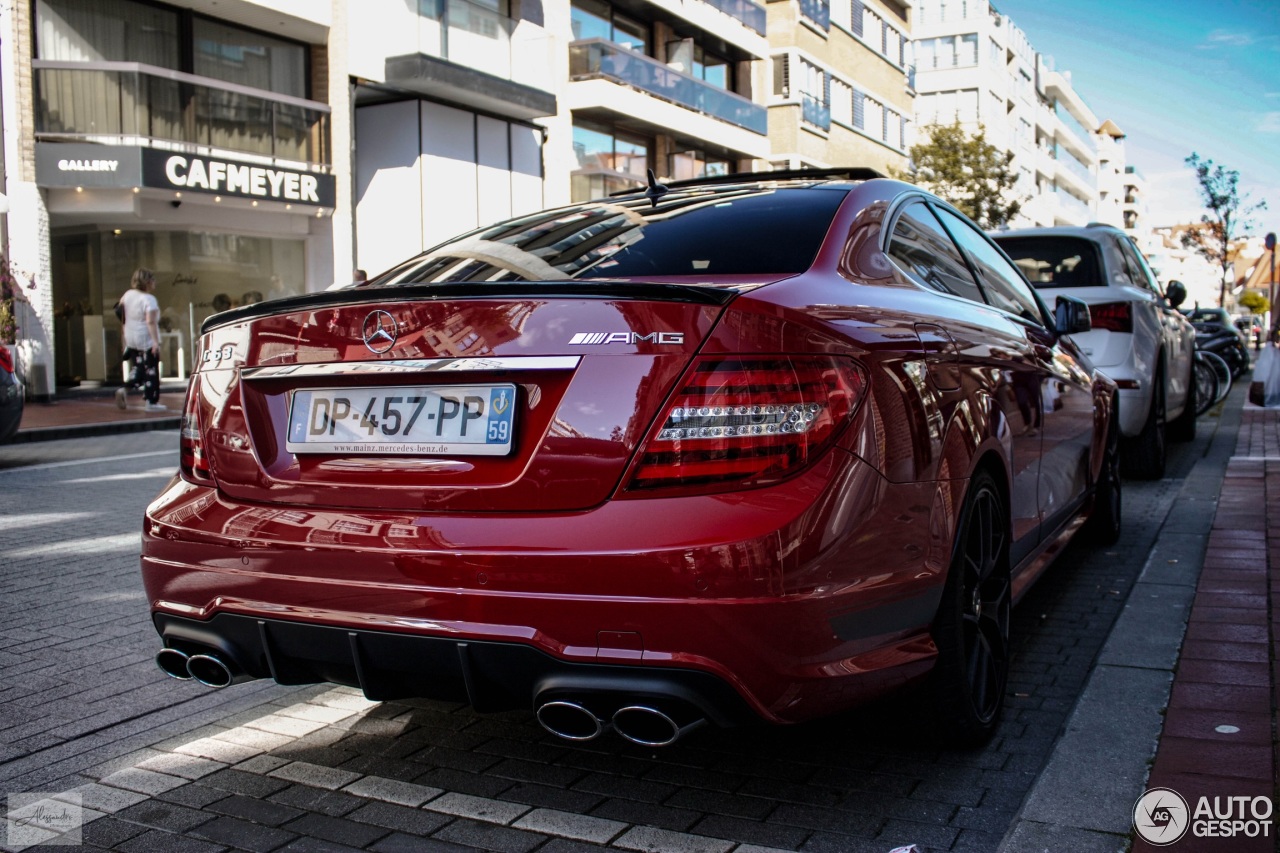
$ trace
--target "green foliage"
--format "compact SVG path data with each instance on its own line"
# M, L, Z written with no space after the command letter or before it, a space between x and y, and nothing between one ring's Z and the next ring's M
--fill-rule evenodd
M0 343L13 344L16 340L19 331L15 314L15 305L20 302L27 302L26 298L10 270L10 266L4 257L0 255Z
M1254 314L1265 314L1270 308L1270 302L1268 297L1258 290L1245 290L1237 300L1237 304L1247 309Z
M919 185L956 207L985 229L999 228L1015 216L1022 207L1022 200L1011 196L1011 191L1018 177L1011 167L1013 153L1001 151L986 140L984 127L980 125L976 133L968 135L958 121L951 125L934 125L924 128L922 135L926 140L911 147L908 171L895 175Z
M1247 193L1241 194L1239 187L1239 174L1193 152L1184 162L1195 171L1202 201L1211 213L1201 216L1202 228L1186 230L1182 237L1183 246L1193 250L1222 270L1219 305L1224 305L1233 242L1253 227L1252 215L1266 208L1265 201L1253 203Z

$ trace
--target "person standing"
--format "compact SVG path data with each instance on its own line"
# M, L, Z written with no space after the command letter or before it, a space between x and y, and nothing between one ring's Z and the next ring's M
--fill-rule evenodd
M146 411L164 411L168 408L160 404L159 357L160 336L158 322L160 312L157 300L153 293L156 283L154 274L149 269L139 268L132 275L131 288L122 295L119 301L123 307L124 359L132 364L132 374L125 386L116 390L116 404L121 409L127 408L127 390L142 387Z

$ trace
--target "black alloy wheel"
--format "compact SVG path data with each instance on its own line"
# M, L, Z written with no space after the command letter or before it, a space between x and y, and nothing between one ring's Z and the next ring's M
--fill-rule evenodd
M1111 420L1099 477L1094 489L1093 508L1085 529L1088 540L1098 545L1111 545L1118 541L1122 527L1122 486L1120 472L1120 449L1117 401L1113 399ZM1189 400L1188 405L1194 419L1194 401Z
M1011 619L1011 583L1008 563L1009 519L1003 498L991 474L980 472L974 477L960 520L957 543L934 628L938 659L931 681L933 707L942 741L955 746L975 745L988 739L994 732L1003 707L1009 667L1009 634Z

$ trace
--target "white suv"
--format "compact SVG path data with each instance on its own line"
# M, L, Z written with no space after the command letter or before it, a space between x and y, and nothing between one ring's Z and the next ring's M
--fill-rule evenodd
M1164 474L1166 425L1171 439L1188 440L1195 436L1195 384L1193 380L1194 327L1175 309L1187 296L1182 284L1173 281L1163 293L1143 254L1120 229L1104 225L1014 230L991 235L1050 305L1060 295L1073 296L1089 304L1093 330L1073 336L1096 366L1119 384L1121 428L1126 444L1123 457L1127 474L1144 479L1157 479Z

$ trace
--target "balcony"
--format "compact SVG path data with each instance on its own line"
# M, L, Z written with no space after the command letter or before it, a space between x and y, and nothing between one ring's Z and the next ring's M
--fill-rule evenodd
M800 0L800 10L802 17L812 23L824 32L830 31L830 5L829 0Z
M767 113L765 107L748 99L676 70L654 59L603 39L598 38L572 42L570 46L570 79L574 81L604 79L633 88L658 98L760 135L767 135Z
M741 22L747 27L762 36L766 34L766 23L767 13L765 9L750 0L706 0L708 5Z
M37 135L46 139L121 144L158 141L211 147L231 152L241 152L314 167L331 165L329 105L133 62L71 62L33 60L36 95L35 118Z
M802 108L802 117L805 122L825 130L829 130L831 123L831 111L829 105L812 96L806 94L801 96Z

